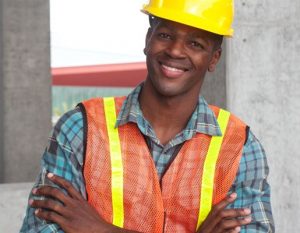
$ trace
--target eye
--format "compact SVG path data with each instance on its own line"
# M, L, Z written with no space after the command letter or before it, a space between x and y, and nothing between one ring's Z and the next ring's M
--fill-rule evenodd
M192 47L199 49L204 49L204 46L200 43L196 41L191 41L191 43L190 43Z
M162 39L165 39L170 40L171 39L171 35L170 35L166 33L160 32L162 33L158 33L158 37Z

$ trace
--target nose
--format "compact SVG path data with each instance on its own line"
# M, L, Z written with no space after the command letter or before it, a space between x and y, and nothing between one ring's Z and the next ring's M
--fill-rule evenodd
M171 41L171 42L168 47L166 51L167 55L172 58L177 59L181 59L186 58L185 47L185 45L183 41L179 39Z

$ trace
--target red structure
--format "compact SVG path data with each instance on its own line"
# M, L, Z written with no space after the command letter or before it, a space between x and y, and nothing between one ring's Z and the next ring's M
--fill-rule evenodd
M102 65L86 66L74 67L52 68L53 85L68 86L90 86L113 87L134 87L145 79L147 74L145 62L138 62L136 63L132 63L112 64Z

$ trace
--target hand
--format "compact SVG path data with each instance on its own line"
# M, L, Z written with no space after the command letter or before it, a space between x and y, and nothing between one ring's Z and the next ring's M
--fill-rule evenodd
M37 196L44 196L47 198L43 200L30 200L29 203L33 208L37 208L35 212L36 216L42 219L52 222L57 223L65 232L70 233L80 232L81 233L91 233L97 232L101 233L108 232L132 232L130 231L124 230L108 223L103 220L96 211L81 195L72 185L71 183L58 176L48 172L47 176L51 181L67 191L67 195L57 188L49 186L43 186L33 190L33 194Z
M243 209L225 209L226 206L234 201L237 197L236 193L232 193L222 201L218 204L214 206L209 214L196 233L235 233L240 232L241 226L251 223L251 216L248 216L251 214L251 210L247 208Z

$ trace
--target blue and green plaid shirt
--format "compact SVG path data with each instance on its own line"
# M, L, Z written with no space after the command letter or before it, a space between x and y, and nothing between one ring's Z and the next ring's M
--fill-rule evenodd
M271 209L270 198L270 187L266 180L268 175L269 170L265 154L261 145L250 130L247 140L244 146L243 153L236 179L229 192L237 192L237 200L227 208L237 208L250 207L252 211L252 223L242 228L241 232L274 232L274 226ZM41 165L41 171L34 186L36 187L47 183L46 173L51 172L68 180L86 197L85 183L83 177L84 145L83 132L84 128L83 121L83 115L78 107L62 116L53 129L49 140L49 144L43 155ZM156 136L154 131L149 122L144 118L139 105L138 98L141 88L141 84L127 97L118 116L116 126L122 125L131 122L136 123L140 130L145 136L147 143L152 155L159 176L161 177L169 163L177 153L185 141L190 139L197 133L201 133L211 135L221 135L220 129L214 114L208 106L203 97L199 97L198 104L189 121L185 129L165 145L161 144ZM55 224L48 224L44 221L37 218L34 214L34 209L28 206L21 231L22 232L41 232L45 233L56 232L64 232Z

